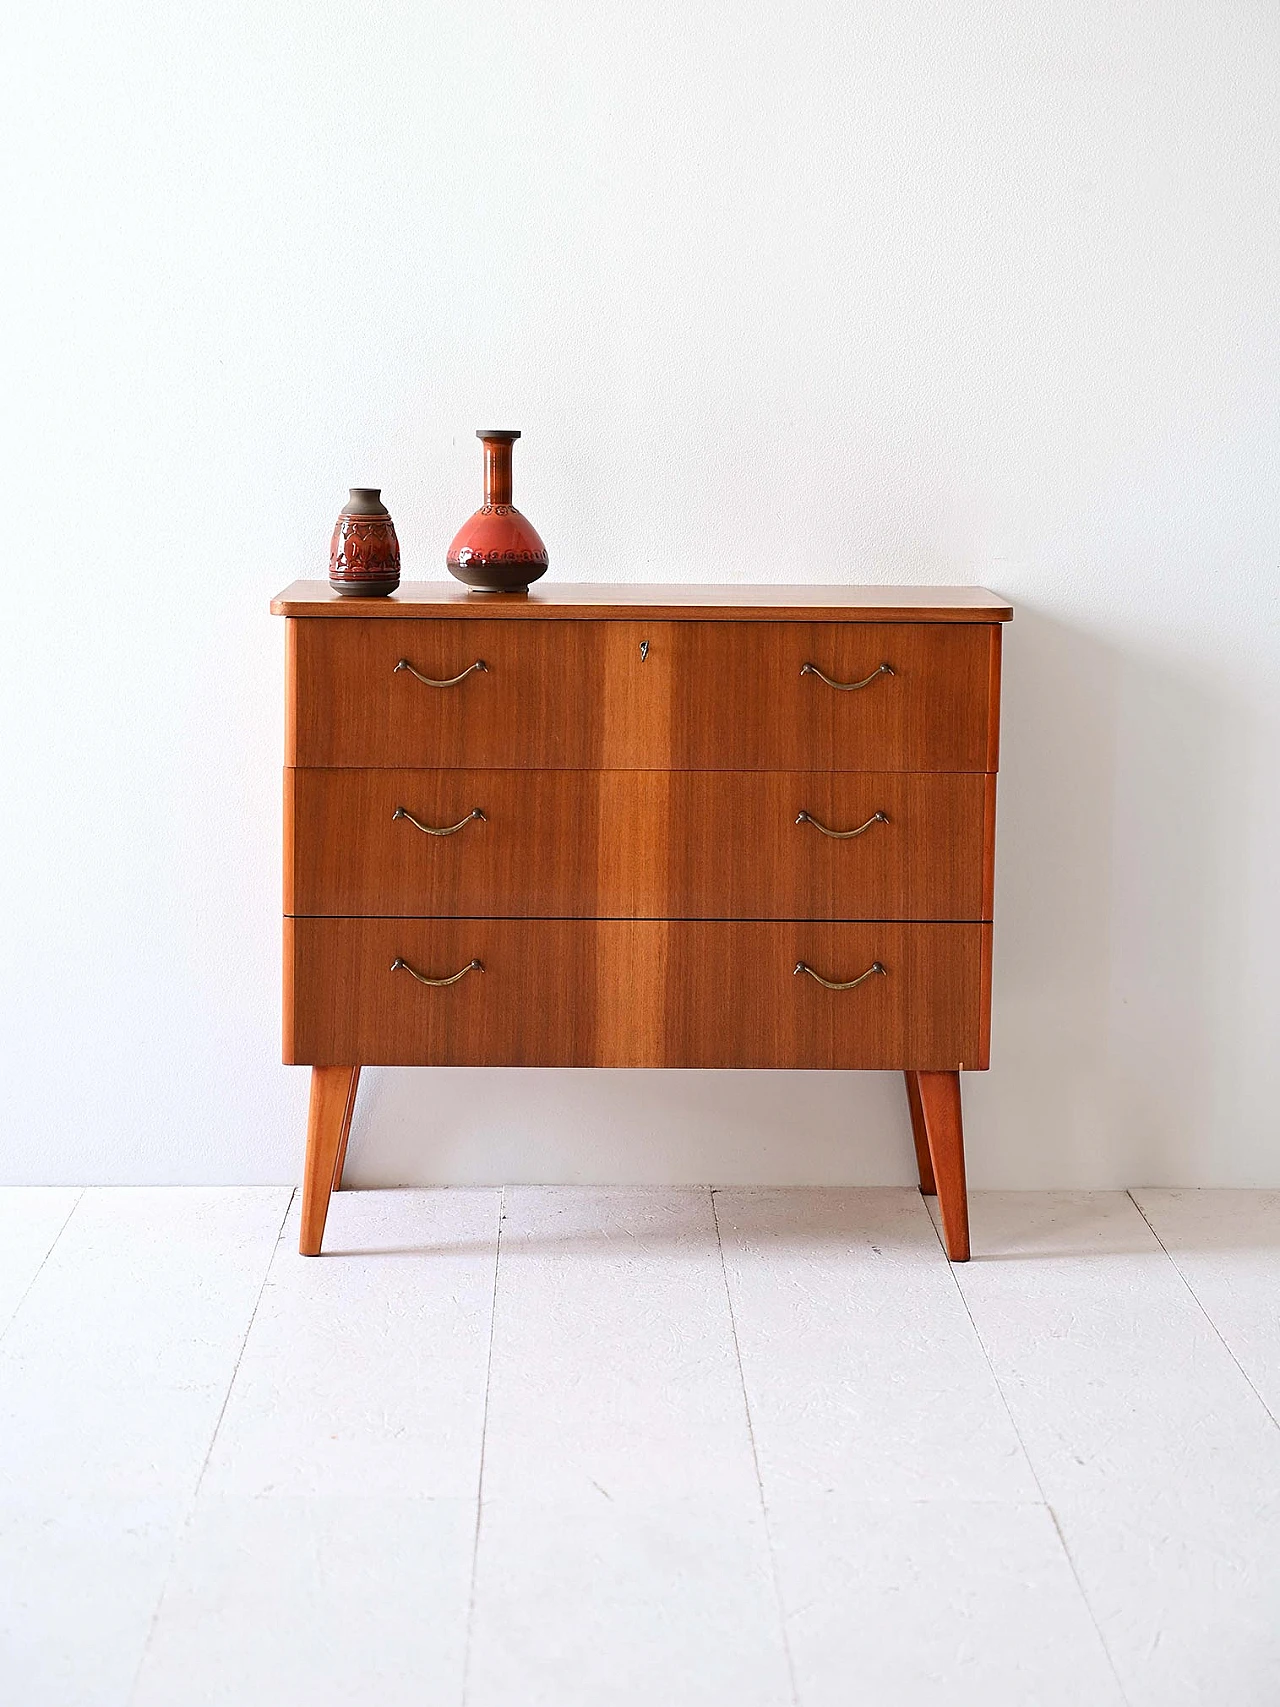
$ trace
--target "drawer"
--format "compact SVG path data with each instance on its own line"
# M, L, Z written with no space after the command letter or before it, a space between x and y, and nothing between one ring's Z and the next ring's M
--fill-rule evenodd
M691 623L671 626L669 677L670 739L673 768L851 771L982 772L997 769L998 684L1000 632L998 625Z
M302 618L289 620L290 717L285 759L290 765L457 768L994 771L999 634L999 624L945 624L427 620Z
M324 769L286 770L285 912L293 914L714 919L989 919L989 864L984 857L996 779L986 774L404 769Z
M985 1067L990 926L984 924L808 923L539 920L285 919L285 1060L289 1063L526 1066L950 1069ZM833 990L796 966L802 962L831 983L859 983ZM424 985L416 975L452 982Z

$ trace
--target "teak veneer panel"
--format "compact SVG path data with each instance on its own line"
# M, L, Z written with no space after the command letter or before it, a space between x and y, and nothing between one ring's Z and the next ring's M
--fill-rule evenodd
M291 718L286 762L294 765L570 769L986 771L992 747L992 624L662 622L348 621L291 620ZM433 680L450 680L480 661L485 665L450 687L428 687L397 665L402 659ZM808 662L839 683L873 679L865 688L842 693L802 668ZM894 673L874 675L887 662Z
M990 778L977 774L351 769L286 770L286 914L648 918L980 920L990 917L985 848ZM803 810L833 830L870 826L849 840L830 837L796 817ZM430 827L465 826L450 836L428 835L395 811L399 808Z
M285 921L285 1058L296 1063L512 1066L840 1068L949 1070L986 1064L980 1058L982 924L957 924L525 920L291 919ZM832 980L849 980L879 961L887 970L853 989L833 992L793 969L800 960ZM475 959L484 967L445 988L425 987L392 964L399 958L430 978L450 976Z
M406 584L390 599L342 599L318 581L295 583L271 607L286 618L284 1059L313 1066L300 1250L319 1253L330 1193L338 1183L362 1064L899 1069L905 1074L922 1191L937 1190L948 1254L969 1257L959 1071L988 1066L1001 638L1011 608L984 588L542 586L523 596L478 596L455 584ZM848 840L824 836L800 812L835 830L878 821ZM396 808L437 829L467 820L456 836L427 836ZM844 693L802 665L855 687ZM417 681L400 659L442 686Z
M307 1132L307 1150L301 1210L300 1253L314 1256L320 1251L330 1197L340 1180L360 1072L359 1066L319 1066L313 1069Z
M691 586L671 584L537 584L525 595L481 595L452 582L406 582L390 597L366 598L335 595L324 580L299 580L289 586L272 601L272 613L289 617L368 617L378 620L438 614L464 618L525 620L633 618L639 608L653 621L667 616L754 621L790 620L821 621L1003 622L1013 618L1011 605L980 587L858 586Z

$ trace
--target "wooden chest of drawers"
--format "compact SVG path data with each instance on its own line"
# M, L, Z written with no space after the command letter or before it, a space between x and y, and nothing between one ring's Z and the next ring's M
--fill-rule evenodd
M284 1060L313 1067L301 1250L319 1252L330 1192L339 1183L361 1064L898 1069L905 1073L923 1191L939 1190L948 1253L963 1261L968 1238L958 1072L988 1066L995 785L998 751L1000 628L1012 611L983 589L566 587L481 597L449 585L406 585L394 599L336 598L323 583L300 582L272 603L287 619L284 928Z

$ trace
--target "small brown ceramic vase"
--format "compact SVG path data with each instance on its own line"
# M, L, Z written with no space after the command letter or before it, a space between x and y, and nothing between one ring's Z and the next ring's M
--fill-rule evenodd
M352 488L348 502L340 512L331 541L329 580L333 592L348 596L383 596L395 592L400 580L399 545L392 518L380 498L380 489Z
M451 574L477 592L527 592L529 583L543 575L548 568L548 553L536 530L512 503L512 445L521 436L519 430L477 430L484 447L484 503L458 533L448 551L447 566Z

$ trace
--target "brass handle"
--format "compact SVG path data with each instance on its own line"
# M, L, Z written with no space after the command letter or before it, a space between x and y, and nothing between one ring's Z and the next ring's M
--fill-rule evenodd
M473 672L487 673L487 664L482 660L477 660L453 678L439 680L431 678L421 673L406 659L401 658L393 668L393 674L405 669L420 682L434 688L446 688L458 684Z
M486 816L481 809L475 808L457 823L446 827L433 827L422 822L401 805L393 811L393 821L403 819L409 822L420 831L430 836L441 837L453 836L474 820L487 822Z
M886 813L879 811L858 827L843 831L834 830L824 825L805 810L801 810L794 821L798 825L807 823L812 825L825 836L835 839L850 839L861 835L876 823L890 823Z
M828 676L813 663L807 662L802 666L801 675L811 674L816 676L828 686L842 692L854 691L866 687L882 675L894 676L896 672L889 663L883 662L869 675L861 681L849 682L839 682Z
M806 973L824 988L835 991L844 991L854 989L875 975L887 975L887 970L878 960L861 975L847 982L831 981L823 977L804 961L798 961L794 968L793 975Z
M426 976L418 972L402 958L397 957L391 967L391 971L404 970L420 983L432 987L446 987L457 983L471 971L484 972L484 967L481 961L474 959L452 976L438 979Z

